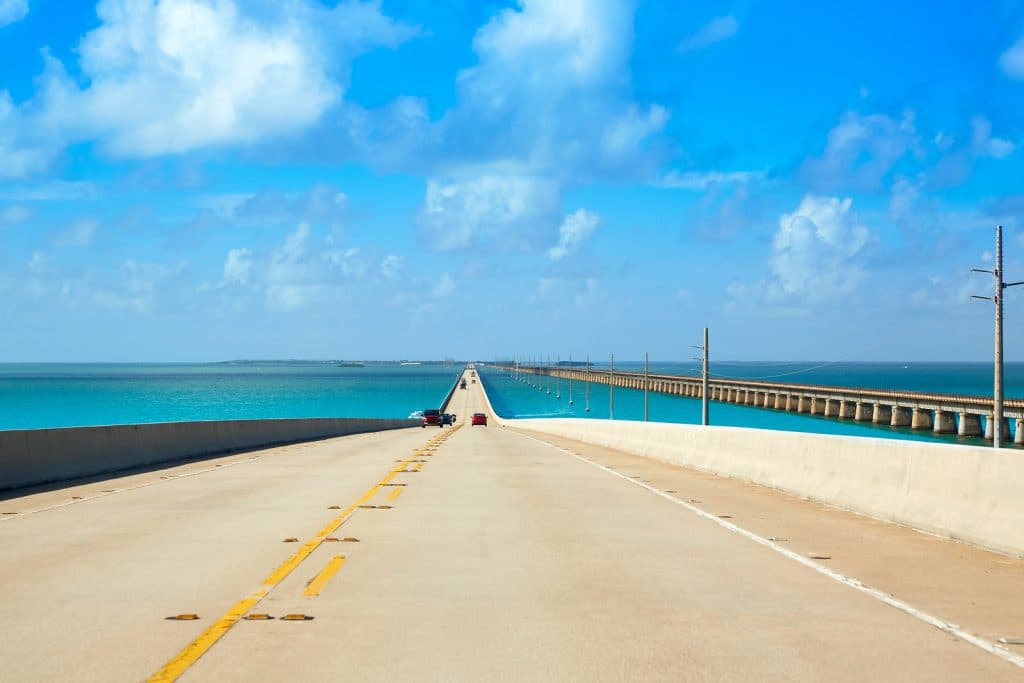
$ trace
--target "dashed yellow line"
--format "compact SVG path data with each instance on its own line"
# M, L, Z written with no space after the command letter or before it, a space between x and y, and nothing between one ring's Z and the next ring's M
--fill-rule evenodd
M344 563L346 558L342 555L336 555L330 560L326 566L310 583L304 591L303 595L307 597L313 597L318 596L329 581L340 569Z
M371 488L358 500L347 508L271 573L263 582L262 586L245 598L239 601L151 677L150 682L160 682L175 681L222 637L249 611L316 549L320 544L355 512L359 506L369 501L397 474L406 468L410 461L422 453L423 449L416 449L411 456L403 460L391 470L387 476ZM447 437L448 432L444 437L436 437L427 442L432 445Z

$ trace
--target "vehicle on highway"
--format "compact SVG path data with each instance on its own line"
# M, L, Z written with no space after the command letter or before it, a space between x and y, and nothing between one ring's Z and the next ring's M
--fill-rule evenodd
M421 427L432 426L437 426L441 429L443 426L442 417L439 409L425 409L423 412Z
M487 426L487 418L486 414L482 413L474 413L471 417L471 425L473 426L480 425Z
M442 417L442 425L454 425L456 418L456 414L442 414L441 419Z
M464 390L467 388L467 384L465 379L463 378L461 382L460 389Z

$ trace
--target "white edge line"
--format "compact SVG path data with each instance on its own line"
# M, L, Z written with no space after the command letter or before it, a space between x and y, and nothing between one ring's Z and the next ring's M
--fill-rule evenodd
M814 561L765 538L718 517L645 483L628 477L595 461L551 443L520 432L521 436L549 446L628 482L645 489L669 501L685 508L699 517L711 521L732 532L761 545L851 588L855 589L928 624L973 645L1024 670L1024 657L1008 650L990 641L972 634L955 625L914 607L910 604Z

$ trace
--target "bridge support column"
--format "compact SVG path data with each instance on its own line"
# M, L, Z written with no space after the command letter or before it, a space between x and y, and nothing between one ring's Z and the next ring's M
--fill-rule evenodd
M933 431L938 434L953 434L957 433L957 428L955 416L953 412L940 410L934 410L934 424Z
M838 417L839 415L840 401L833 399L825 399L824 415L827 417Z
M985 419L985 439L990 441L994 440L994 417L988 414ZM1003 418L1003 422L1001 430L1002 439L1007 442L1010 433L1009 428L1009 422L1007 418Z
M798 410L799 404L797 397L791 394L787 394L785 397L785 410L788 412L793 412Z
M776 398L766 391L763 395L763 400L762 407L766 408L770 408L774 407Z
M746 405L758 405L760 397L759 392L755 391L748 391Z
M918 430L933 429L933 422L932 411L918 407L913 408L911 420L911 429Z
M1015 421L1014 443L1018 445L1024 445L1024 419L1018 418Z
M892 416L892 410L891 406L879 403L875 403L873 406L871 422L875 424L889 424Z
M824 415L825 411L826 403L825 399L817 398L810 398L810 413L813 415Z
M893 406L891 412L890 426L905 427L910 426L912 421L911 409L900 406Z
M786 396L780 392L775 395L774 408L777 410L782 410L786 409Z
M960 413L959 426L957 434L963 437L976 437L982 435L981 422L981 417L978 415L964 412Z
M802 413L806 413L810 412L810 398L804 395L800 395L797 402L797 412Z
M855 417L857 404L856 401L840 400L839 411L838 417L842 419L852 419Z

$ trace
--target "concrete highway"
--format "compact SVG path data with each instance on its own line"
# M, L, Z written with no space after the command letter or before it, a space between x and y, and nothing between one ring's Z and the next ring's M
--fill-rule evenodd
M1024 680L1024 644L998 644L998 640L1024 637L1024 562L783 495L774 491L625 454L498 427L470 427L469 415L486 409L478 383L452 400L460 426L363 434L242 454L0 499L0 603L4 620L0 649L0 678L12 681L267 680L496 681L731 681ZM928 622L933 617L956 626L944 630ZM890 595L911 611L885 603ZM182 613L199 619L167 620Z

